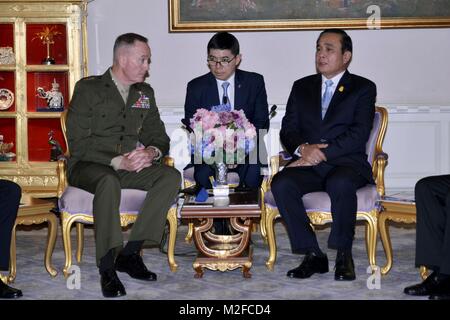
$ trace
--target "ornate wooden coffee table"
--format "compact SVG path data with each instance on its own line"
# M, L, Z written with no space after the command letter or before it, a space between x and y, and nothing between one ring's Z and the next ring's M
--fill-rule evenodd
M252 265L252 247L250 244L251 235L252 219L260 217L261 211L258 191L248 192L230 193L229 197L221 198L214 198L211 195L205 203L196 203L193 196L186 196L181 212L181 217L189 219L194 223L194 242L199 252L196 259L193 264L193 267L196 272L195 277L200 278L203 276L204 268L221 271L233 270L238 268L242 268L243 276L247 278L251 277L250 269ZM233 229L236 234L230 235L217 235L211 232L214 218L228 218Z
M57 229L58 223L55 214L49 211L56 205L51 201L34 198L27 194L22 195L21 203L12 233L10 256L10 269L8 277L8 282L13 282L16 276L16 225L25 225L40 224L48 221L48 234L47 245L45 255L45 267L49 274L53 277L57 275L57 270L52 267L51 259L56 240Z

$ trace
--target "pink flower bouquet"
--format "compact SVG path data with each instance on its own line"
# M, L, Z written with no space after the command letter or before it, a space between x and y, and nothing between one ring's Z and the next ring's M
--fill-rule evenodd
M237 164L241 164L245 163L245 158L254 148L256 144L256 129L248 120L242 110L222 111L227 109L220 106L216 106L210 111L203 108L197 110L190 122L191 128L195 131L191 138L191 150L194 155L194 159L195 163L204 163L211 164L216 163Z

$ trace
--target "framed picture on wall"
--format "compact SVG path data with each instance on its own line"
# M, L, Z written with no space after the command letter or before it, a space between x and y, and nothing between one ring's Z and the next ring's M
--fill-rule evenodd
M339 28L347 29L410 28L450 27L450 0L388 0L375 2L368 0L244 0L169 0L170 32L193 32L210 31L285 30Z

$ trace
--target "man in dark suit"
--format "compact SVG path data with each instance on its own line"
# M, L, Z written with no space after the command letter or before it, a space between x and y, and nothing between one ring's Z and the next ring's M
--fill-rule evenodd
M275 175L271 185L272 191L278 208L286 223L293 253L305 255L303 262L295 269L288 271L287 276L295 278L307 278L316 273L324 273L329 271L327 255L321 251L302 202L302 195L316 191L326 191L330 198L333 221L328 242L329 247L337 250L335 269L335 280L355 280L355 275L352 254L352 245L356 220L357 202L356 193L357 189L373 181L371 167L367 160L365 149L372 127L375 110L376 88L375 83L346 71L352 59L352 41L345 31L338 29L328 29L321 33L316 44L316 68L319 73L297 80L294 84L288 100L280 134L283 145L293 157L293 161L283 170Z
M442 175L427 177L422 179L415 185L415 197L417 213L416 242L416 259L415 263L417 267L424 266L433 271L422 283L410 286L404 289L405 294L417 296L429 296L429 299L436 300L450 300L450 175Z
M8 271L9 269L10 250L11 236L18 210L21 197L21 187L12 181L4 180L0 180L0 271ZM22 296L22 291L9 286L0 279L0 299L17 298Z
M239 42L233 35L226 32L218 32L211 38L207 46L207 62L210 72L188 82L185 103L185 119L190 120L199 108L210 109L220 104L229 105L231 110L243 110L247 118L255 127L258 133L263 129L269 129L267 95L263 75L237 69L242 59L239 47ZM239 164L230 170L238 173L241 187L258 188L263 180L260 170L262 164L266 164L266 159L264 159L265 149L262 142L261 150L255 147L254 153L247 159L246 164ZM204 163L196 163L192 162L188 167L194 165L194 178L197 185L211 189L210 176L214 176L214 167ZM216 222L215 229L222 229ZM223 231L216 230L217 234Z
M70 105L67 120L67 132L69 148L71 155L68 162L68 184L78 187L94 194L93 208L96 244L96 256L101 278L102 293L106 297L118 297L126 294L124 288L115 271L127 272L131 277L148 281L156 281L157 275L147 269L139 253L144 242L159 245L163 235L168 210L179 192L181 177L178 171L161 163L161 158L169 152L170 141L157 108L152 87L144 81L147 76L151 59L151 54L147 38L131 32L120 36L115 40L114 49L113 66L101 76L88 77L77 82ZM123 242L119 211L121 190L126 188L137 189L148 191L137 220L133 227L127 245L122 249Z

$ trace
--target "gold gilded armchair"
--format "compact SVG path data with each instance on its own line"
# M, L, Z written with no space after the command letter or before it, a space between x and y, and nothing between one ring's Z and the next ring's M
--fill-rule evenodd
M368 156L368 160L372 165L372 172L376 185L367 185L357 190L358 207L357 212L357 220L362 220L366 222L366 228L365 239L369 263L373 271L376 267L376 261L377 221L380 209L379 199L385 194L384 177L384 173L387 162L387 154L383 153L382 146L387 128L388 118L387 110L382 107L376 107L376 110L372 130L368 141L366 145L366 152ZM269 178L265 180L263 184L264 194L264 213L261 218L265 220L266 231L269 248L269 258L266 265L269 270L273 270L274 265L276 258L276 242L274 230L274 222L280 215L270 188L270 184L273 177L287 162L278 155L271 158L271 174ZM312 225L323 225L332 221L332 216L330 210L331 205L329 197L326 192L312 192L303 196L303 202Z
M63 241L65 256L65 264L63 272L66 277L69 275L69 270L72 264L72 257L70 233L72 225L76 223L77 239L77 247L76 256L77 262L81 262L83 253L84 231L84 224L94 224L94 219L92 209L93 194L81 189L68 185L66 175L66 160L59 160L57 168L58 178L58 188L57 193L59 206L61 214ZM120 216L121 226L124 227L135 222L138 216L138 212L146 196L146 191L133 189L123 189L121 197ZM167 218L169 225L169 240L167 253L168 257L168 261L171 271L175 272L178 267L174 258L174 251L177 228L177 205L176 201L168 211ZM66 127L67 110L61 114L61 126L67 146ZM163 160L167 166L174 166L173 158L167 157ZM69 156L69 149L65 154Z

